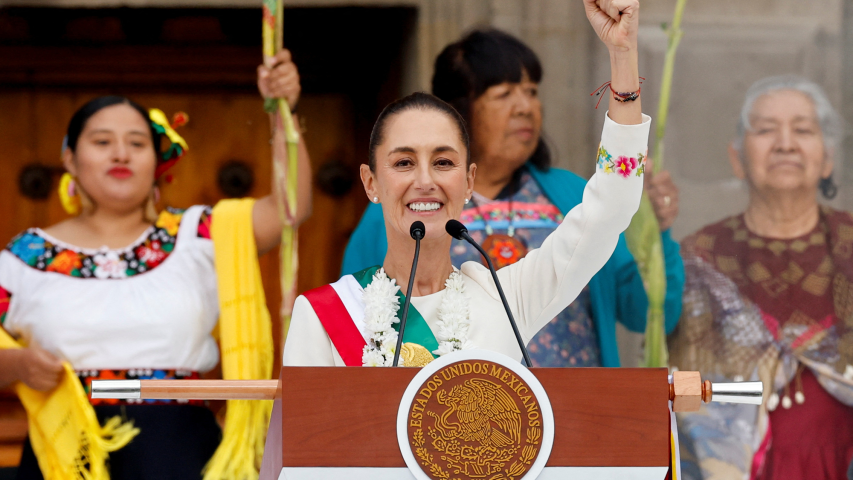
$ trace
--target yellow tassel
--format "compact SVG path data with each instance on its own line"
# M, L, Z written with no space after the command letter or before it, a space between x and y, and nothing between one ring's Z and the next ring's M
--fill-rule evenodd
M71 215L77 215L80 213L81 205L79 194L72 196L69 193L69 187L74 180L73 176L70 173L66 172L61 176L58 192L64 210Z

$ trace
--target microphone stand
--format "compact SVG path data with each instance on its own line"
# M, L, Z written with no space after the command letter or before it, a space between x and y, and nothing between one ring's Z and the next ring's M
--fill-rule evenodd
M461 227L458 232L458 236L451 233L449 226L447 229L451 236L465 240L477 249L480 254L486 261L492 277L495 284L504 307L522 354L527 367L532 367L532 363L529 354L518 329L517 324L513 316L498 278L494 267L490 258L484 250L468 233L467 229L460 222L456 221L459 225L454 227L458 228ZM455 221L451 220L448 224Z
M425 235L425 226L421 221L415 221L410 228L410 234L415 241L415 252L403 308L393 362L394 367L398 366L407 318L412 296L413 285L419 257L420 241Z

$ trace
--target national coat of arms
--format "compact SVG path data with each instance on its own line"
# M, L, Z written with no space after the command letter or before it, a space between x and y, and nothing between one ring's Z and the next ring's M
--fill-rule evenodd
M511 370L500 364L482 360L467 360L444 366L422 384L415 395L408 413L408 439L413 453L427 476L436 480L518 480L528 472L540 451L543 430L541 410L536 396L527 383Z

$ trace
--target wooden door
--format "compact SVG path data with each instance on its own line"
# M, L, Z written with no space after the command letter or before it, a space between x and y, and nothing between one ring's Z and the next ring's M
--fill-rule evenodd
M181 130L191 149L172 173L175 181L162 187L161 208L166 205L183 208L197 204L212 205L225 196L217 184L218 169L231 161L243 162L253 173L254 183L247 195L260 198L270 192L271 174L268 119L255 88L255 68L260 62L260 9L92 9L0 8L0 240L3 244L25 228L47 226L66 218L55 193L60 167L60 146L70 117L77 108L96 95L123 94L148 107L158 107L170 115L181 109L190 116L190 123ZM301 180L314 182L313 216L300 228L299 292L337 280L344 246L368 202L358 179L358 165L365 161L370 128L381 107L399 95L402 51L413 28L416 11L406 8L304 8L287 10L285 44L292 50L304 84L299 109L312 162L313 177ZM26 428L25 414L11 393L0 391L0 468L17 465ZM39 201L23 195L18 183L23 167L39 163L54 170L49 198ZM259 259L269 309L276 320L281 301L276 250ZM280 358L282 330L280 321L274 321L276 358Z

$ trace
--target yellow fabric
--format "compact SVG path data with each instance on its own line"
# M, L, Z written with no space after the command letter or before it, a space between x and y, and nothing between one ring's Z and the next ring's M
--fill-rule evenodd
M213 209L211 232L214 247L220 309L219 324L222 374L224 379L270 379L272 374L273 350L271 318L266 305L252 223L254 199L222 200ZM272 406L272 401L228 400L222 442L205 469L204 480L257 480Z
M29 437L40 468L45 480L109 480L109 472L105 463L110 452L120 449L132 440L140 431L130 423L122 423L119 417L112 418L105 425L101 426L79 380L69 364L64 363L65 371L58 386L50 392L41 392L31 389L21 382L15 383L14 388L27 412L29 427ZM0 328L0 349L23 348L8 333Z
M81 207L81 202L78 195L73 196L69 195L69 186L74 180L71 174L66 171L61 177L58 192L63 209L70 215L75 215L79 214Z

